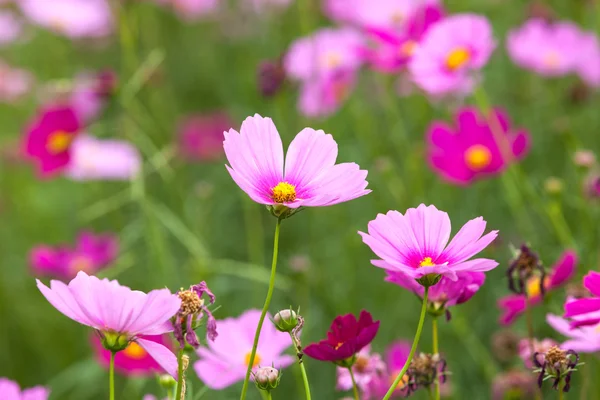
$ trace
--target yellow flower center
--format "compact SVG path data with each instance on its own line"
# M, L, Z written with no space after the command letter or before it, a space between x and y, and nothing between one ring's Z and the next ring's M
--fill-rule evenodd
M400 46L400 51L399 51L401 56L405 56L409 57L413 55L417 47L417 42L412 40L409 40L405 42Z
M252 365L253 368L257 366L258 366L261 361L261 357L260 356L257 351L257 353L255 353L254 361ZM251 352L247 352L245 356L245 360L244 362L246 366L248 366L250 362L251 356Z
M73 140L73 134L62 131L56 131L49 135L46 145L47 150L52 154L58 154L63 152L67 150Z
M124 351L123 351L126 356L131 359L141 359L145 357L147 353L146 352L143 348L136 343L135 342L131 342L125 349Z
M426 257L419 263L419 267L435 266L436 264L432 261L431 257Z
M365 372L366 369L369 363L369 359L367 357L363 356L358 356L353 367L355 371L361 373Z
M490 164L492 157L490 150L485 146L478 144L470 147L466 150L465 155L465 161L471 170L477 171L481 170L485 168Z
M75 274L80 271L87 272L91 272L91 271L93 264L91 260L87 257L83 256L78 256L71 261L69 265L70 270Z
M470 60L471 56L470 52L467 48L463 47L458 47L451 52L447 57L446 62L446 66L449 70L454 71L460 68Z
M551 50L544 55L543 60L543 64L548 67L552 69L556 68L559 66L560 62L560 58L559 54L555 51Z
M335 52L328 52L328 53L324 55L322 62L325 67L330 68L335 68L341 65L342 61L342 57L339 53Z
M408 384L409 378L408 374L405 374L401 379L397 385L395 389L396 390L400 390L402 389ZM400 371L401 370L396 370L398 371L392 371L389 378L390 385L393 385L395 379Z
M529 278L526 284L526 291L528 298L532 298L540 296L541 292L540 281L540 277L535 277ZM550 282L550 278L549 277L545 277L543 285L546 287L548 286Z
M272 198L274 202L279 203L293 202L296 198L296 193L295 186L290 184L286 182L279 182L275 187L271 189L272 191Z
M335 345L334 349L337 350L345 343L343 342L338 342L336 346Z

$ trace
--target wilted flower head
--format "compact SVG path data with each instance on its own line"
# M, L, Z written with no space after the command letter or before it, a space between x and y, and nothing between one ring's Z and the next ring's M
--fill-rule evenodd
M499 374L494 379L492 385L492 400L506 400L507 398L524 399L529 399L533 397L536 390L535 385L535 377L528 371L514 370Z
M304 349L304 353L310 357L322 361L331 361L347 367L352 365L356 360L356 354L370 343L376 335L381 321L373 321L372 315L365 310L362 310L358 319L352 314L341 315L335 318L327 334L327 339L309 345Z
M79 271L93 274L106 267L116 259L118 252L118 242L116 236L109 234L96 235L90 232L82 232L78 236L75 247L71 248L64 245L56 247L52 247L45 245L37 246L31 250L29 255L30 261L34 274L38 275L55 277L64 280L69 280L75 277Z
M248 117L243 123L239 133L232 129L225 133L224 149L230 165L226 166L234 181L256 202L270 207L274 215L279 217L291 215L301 207L324 206L341 203L368 194L366 178L367 171L360 170L358 165L354 163L335 164L338 150L336 142L330 134L308 128L303 129L290 144L285 161L285 173L283 146L277 129L270 118L263 118L257 114L253 117Z
M272 367L261 367L253 373L253 377L256 385L258 389L263 390L269 391L277 387L281 378L281 375L278 370Z
M473 14L457 14L446 18L432 26L425 34L408 65L410 72L415 83L431 95L464 94L471 92L477 82L475 74L478 70L482 69L488 61L495 47L491 25L485 17Z
M495 333L492 337L492 351L495 357L499 360L503 362L508 362L512 360L519 352L520 346L520 336L515 333L511 330L502 330Z
M509 282L509 289L515 293L520 294L536 293L543 297L545 289L544 281L546 273L540 260L536 253L532 252L528 246L523 244L517 252L508 269L507 274ZM533 287L537 284L538 288Z
M543 353L535 352L533 356L534 365L539 369L535 372L539 372L538 385L541 388L543 381L547 379L554 379L553 385L553 389L560 390L559 384L563 381L562 388L562 392L568 392L570 388L570 381L572 372L578 364L579 356L574 350L562 350L556 346L552 346Z
M68 285L52 279L50 289L37 279L37 286L46 298L55 308L68 317L84 325L94 328L101 338L104 347L114 352L126 349L131 342L137 343L166 371L173 376L177 377L177 359L169 349L161 344L139 337L143 335L158 335L172 331L170 319L180 307L181 301L167 289L154 290L147 294L121 285L115 280L99 279L80 271Z
M522 360L527 368L532 368L534 364L533 359L533 354L538 353L543 354L552 347L557 345L558 343L552 339L546 338L540 341L536 339L523 338L519 342L519 355ZM542 361L543 359L543 355L538 358Z
M46 388L41 386L37 386L32 388L21 390L19 384L6 378L0 378L0 394L2 394L2 400L47 400L50 394L50 390Z
M497 237L497 231L493 231L481 237L487 225L481 216L466 223L449 243L451 225L449 215L432 205L427 207L422 203L419 207L408 209L404 215L396 211L390 211L386 214L379 214L376 219L369 222L368 233L359 232L364 241L381 260L371 260L372 264L393 273L401 272L419 281L422 285L431 286L438 282L442 275L454 281L458 280L457 272L483 272L491 270L499 264L495 261L483 258L468 260L486 247Z
M203 162L219 160L223 155L223 146L224 132L228 130L232 127L233 123L227 112L222 111L206 114L194 115L190 115L184 118L180 123L178 131L179 135L178 151L188 162L197 161Z
M427 135L428 145L427 151L429 163L433 169L447 181L460 185L469 185L477 180L502 173L511 162L522 159L529 151L529 135L524 129L512 130L507 115L498 109L494 110L494 116L487 118L482 117L480 112L473 108L463 108L458 111L455 117L456 123L454 128L443 122L433 122L428 129ZM507 143L511 154L503 154L502 147ZM498 143L495 134L499 134L505 143ZM500 132L495 132L491 129L499 128Z
M209 341L206 347L199 347L197 352L201 359L194 364L194 369L205 385L214 390L220 390L244 379L251 356L254 336L261 314L260 310L249 310L236 318L229 318L218 321L220 335L213 341ZM294 357L282 353L292 345L289 335L278 331L272 324L264 324L261 329L260 337L253 364L253 369L255 373L259 366L274 366L280 369L288 366L294 362Z
M361 392L366 393L369 391L369 386L373 380L377 378L386 372L386 365L379 354L375 353L371 353L370 345L368 345L356 353L356 359L351 368L353 372L356 383ZM337 366L337 382L336 389L345 391L351 390L353 385L349 370L345 367Z
M207 337L213 342L218 335L216 321L211 312L205 304L203 297L205 293L209 299L210 304L214 304L216 298L203 280L199 284L190 286L188 290L181 289L177 294L181 302L181 306L173 320L174 335L180 345L180 348L184 348L186 342L193 347L197 349L200 344L195 331L205 314L207 316L206 329Z
M420 353L411 360L411 363L407 371L409 392L413 392L420 388L423 388L427 389L438 380L440 384L446 382L446 364L445 360L441 358L439 354L432 354Z

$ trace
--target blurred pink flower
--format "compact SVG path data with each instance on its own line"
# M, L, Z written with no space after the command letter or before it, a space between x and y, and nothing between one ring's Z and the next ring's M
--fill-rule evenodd
M533 358L533 354L531 351L531 344L529 338L524 338L519 341L518 348L519 356L523 361L526 368L530 369L534 367ZM539 341L533 338L533 349L534 353L544 353L553 346L558 345L558 343L552 339L546 338ZM543 356L541 354L538 358L542 364L543 362Z
M106 0L54 0L50 1L44 0L20 0L18 4L26 18L27 18L33 23L73 39L77 39L87 37L103 37L109 35L113 29L113 19L109 5Z
M20 69L12 68L0 60L0 102L4 102L11 103L17 100L24 95L29 92L33 83L33 77L29 72Z
M152 376L157 373L163 373L163 368L150 356L146 350L134 342L130 342L126 349L115 354L115 370L126 376ZM98 335L94 334L91 337L92 345L96 358L100 364L106 368L109 367L111 352L103 347L102 343ZM165 334L161 335L151 335L147 336L141 335L140 338L157 343L169 349L173 350L173 343L169 335Z
M14 13L7 11L2 11L0 8L0 47L11 43L17 40L21 34L22 30L22 25L21 21Z
M35 120L27 130L25 141L25 152L28 157L35 160L38 165L38 171L42 177L48 177L65 169L71 160L71 144L80 131L81 125L79 118L72 107L56 105L52 105L41 109L38 113Z
M544 287L546 293L561 286L572 277L575 272L577 261L577 256L574 251L568 250L562 254L560 258L554 265L546 276L543 283ZM499 322L503 325L511 325L519 316L525 312L526 304L526 295L520 294L512 294L498 299L498 305L502 312ZM539 276L534 276L527 281L526 290L530 306L535 305L541 302L542 298L540 291L541 288Z
M73 88L70 94L69 103L73 107L84 122L88 122L98 117L103 109L109 96L116 90L117 78L113 70L104 70L96 72L86 72L78 74L73 81Z
M600 273L595 271L591 271L583 278L583 285L594 297L588 297L565 302L565 317L573 318L575 320L571 325L573 328L600 323ZM589 313L594 313L590 317Z
M83 271L93 274L106 267L116 259L118 252L118 241L116 236L108 234L96 235L90 232L83 232L78 235L75 247L71 248L63 245L54 248L46 245L37 246L30 251L29 258L31 266L35 275L49 276L64 280L69 280L75 277L79 271Z
M317 78L306 82L301 85L298 106L299 111L304 115L311 118L328 116L336 112L351 93L354 87L356 79L356 72L347 70L333 73L321 78Z
M219 9L221 1L219 0L166 0L170 2L176 12L182 19L192 21L214 14Z
M207 114L186 116L181 122L178 129L179 135L179 139L178 143L179 153L188 161L214 161L220 159L223 155L223 148L224 132L228 130L234 125L228 114L223 111Z
M21 390L18 384L6 378L0 378L0 394L2 395L1 400L47 400L50 394L50 390L46 388L41 386L37 386L32 388Z
M361 392L364 392L368 391L371 381L386 372L386 365L379 354L375 353L371 353L371 347L370 344L356 353L356 360L352 368L352 369L356 383ZM351 376L347 368L337 366L337 389L345 391L352 390L353 385Z
M272 206L283 206L293 209L301 207L326 206L345 202L368 194L366 177L368 171L360 170L358 165L354 163L335 164L338 153L337 143L330 134L306 128L299 132L289 146L284 166L284 153L281 139L275 126L270 118L264 118L257 114L253 117L248 117L243 123L239 133L232 129L225 133L224 149L230 166L226 166L234 181L257 203Z
M480 217L471 220L464 225L449 243L451 224L448 213L438 210L434 205L426 206L422 204L416 208L409 208L404 215L396 211L390 211L386 214L380 214L368 224L368 233L359 232L364 241L381 260L371 260L373 265L385 269L389 272L401 272L414 279L440 275L457 282L459 272L484 272L493 269L498 265L497 261L481 258L468 260L488 246L496 237L498 231L492 231L482 237L487 222Z
M547 323L560 334L565 336L569 339L559 346L564 350L573 350L577 352L592 353L597 353L600 349L600 313L596 312L587 314L586 319L596 319L597 324L574 327L569 321L556 315L551 314L547 314L546 319Z
M600 41L595 33L584 32L580 40L580 43L577 49L579 53L579 57L575 70L584 82L591 87L596 88L600 88Z
M265 13L272 11L282 11L286 9L292 2L292 0L243 0L243 6L248 9L252 11L260 14Z
M103 140L97 139L92 136L82 134L73 141L71 148L71 159L65 171L65 175L74 180L130 180L136 177L140 171L142 162L141 157L138 151L133 145L126 141L120 140Z
M251 354L254 335L261 314L260 310L248 310L236 318L229 318L217 321L219 328L219 336L213 341L208 341L208 347L198 347L197 352L201 359L194 364L194 369L205 385L214 390L220 390L244 379ZM289 335L278 331L273 324L268 323L263 325L254 362L253 369L256 370L260 366L269 366L273 365L278 369L286 367L293 363L294 357L282 354L292 343Z
M403 367L409 355L411 347L411 343L403 340L396 342L389 346L386 352L386 359L385 363L386 367L384 373L374 377L370 381L364 391L364 400L368 400L379 399L383 397L389 389L391 384ZM408 376L405 375L393 393L392 398L402 398L407 396L408 392Z
M435 122L430 125L427 134L428 148L427 152L430 166L446 180L453 183L461 185L471 184L476 180L492 175L499 174L507 168L508 162L504 159L492 130L496 125L485 120L475 108L462 108L456 114L456 128L451 127L444 123ZM529 135L525 130L511 131L509 120L505 113L496 108L495 116L500 133L510 145L512 156L518 160L525 156L529 150Z
M507 48L509 56L517 65L545 76L559 76L573 72L581 55L581 32L575 24L567 22L549 23L540 19L533 19L528 21L521 27L508 33Z
M177 379L177 360L174 354L162 344L139 337L143 335L159 335L172 331L173 327L170 320L180 308L181 300L167 289L154 290L146 294L120 285L116 280L100 279L80 271L68 285L52 279L50 289L37 279L38 289L54 307L66 316L84 325L94 328L102 339L104 347L116 351L125 349L131 342L135 342L142 348L170 375Z
M474 14L458 14L446 18L432 26L425 34L408 65L409 70L415 83L429 94L436 96L454 93L463 95L471 92L476 83L475 73L486 65L496 45L490 23L485 17Z

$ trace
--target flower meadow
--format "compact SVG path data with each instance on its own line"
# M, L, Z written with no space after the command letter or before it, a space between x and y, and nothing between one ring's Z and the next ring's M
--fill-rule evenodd
M600 399L600 217L600 1L431 0L0 0L0 249L0 400L149 400L304 399L308 400L471 399Z

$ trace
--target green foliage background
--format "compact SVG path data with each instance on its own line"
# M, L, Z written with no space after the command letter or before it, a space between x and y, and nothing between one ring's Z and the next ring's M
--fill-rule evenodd
M455 232L466 220L483 215L490 229L500 229L501 237L484 256L497 259L501 266L487 275L487 283L472 301L453 310L453 321L440 323L440 346L449 363L454 399L488 399L492 377L511 365L498 362L490 352L490 336L499 329L496 299L508 293L505 271L510 255L509 244L531 243L549 267L567 246L579 252L578 278L598 266L600 234L599 205L581 197L582 172L572 166L572 153L581 147L600 151L599 93L592 93L586 102L573 104L569 96L575 77L547 80L514 66L507 57L503 40L508 29L525 21L528 1L448 0L449 12L473 11L491 19L499 45L484 73L483 84L494 104L507 109L515 126L527 128L532 136L532 151L514 172L517 196L511 200L506 177L486 180L464 189L443 183L427 166L424 157L424 132L433 119L449 120L454 105L432 104L419 93L403 99L395 96L392 79L365 69L348 103L337 114L325 119L309 121L296 112L297 89L288 83L276 98L267 101L258 94L255 77L259 61L279 57L294 39L327 24L316 0L298 0L282 15L263 18L233 10L219 20L188 24L154 5L128 1L120 11L119 33L102 46L78 43L33 28L29 42L2 50L0 56L14 65L33 70L39 82L69 78L82 69L111 66L119 72L123 88L102 119L89 128L95 136L128 138L145 154L144 178L130 183L93 182L77 183L63 178L39 182L30 167L4 158L0 168L1 213L0 242L0 375L18 380L24 387L47 383L54 390L51 399L106 399L108 375L93 360L89 343L90 330L60 315L39 293L28 267L27 252L38 243L72 243L79 229L119 233L122 251L116 264L101 274L143 291L166 286L174 290L205 279L218 297L217 319L237 315L249 307L260 308L266 293L275 220L266 210L250 201L231 179L222 164L185 164L173 153L177 119L188 113L225 109L239 122L255 113L273 117L286 146L305 125L326 130L339 142L339 161L354 161L369 170L370 195L338 206L308 210L283 222L277 288L270 311L291 305L300 306L307 322L303 334L304 344L321 338L336 315L368 309L383 323L373 348L382 352L393 339L412 339L417 323L420 302L409 292L383 281L384 273L368 263L374 256L357 235L377 213L417 206L424 201L450 213ZM0 104L0 138L3 150L12 147L37 106L34 97L15 105ZM593 30L600 28L600 3L548 0L560 16ZM310 360L306 362L315 400L341 398L335 391L335 367ZM534 311L536 335L560 338L544 322L545 311L560 313L565 294L560 290ZM121 379L117 380L117 398L136 399L158 388L153 379ZM289 367L274 398L302 399L302 391L297 369ZM189 373L194 399L236 399L240 385L223 392L206 391L193 372ZM585 371L574 376L574 390L567 398L577 398L583 375L596 376L600 370L597 358L585 356ZM549 196L542 184L551 175L563 179L564 189L561 195ZM296 255L308 256L311 264L306 272L294 272L289 261ZM427 320L420 349L430 351L430 324ZM600 398L600 383L591 382L586 399ZM525 334L524 321L519 320L512 329ZM259 399L258 392L252 389L249 398Z

